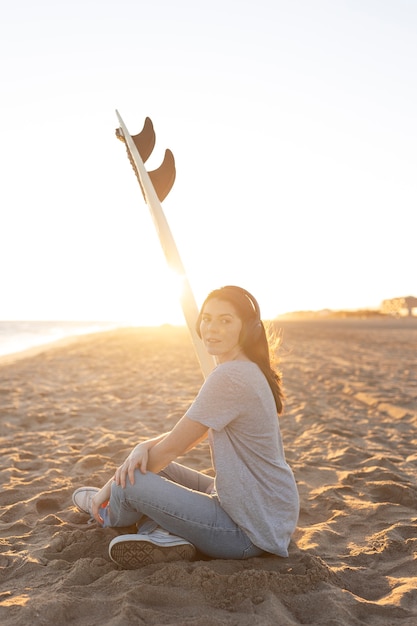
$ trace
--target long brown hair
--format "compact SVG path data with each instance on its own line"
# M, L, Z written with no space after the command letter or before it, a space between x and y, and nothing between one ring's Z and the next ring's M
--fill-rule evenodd
M265 376L273 394L278 414L282 414L284 394L282 388L281 374L271 365L270 345L264 324L261 319L259 303L249 292L240 287L229 285L215 290L209 293L202 306L196 324L196 332L201 338L200 326L205 305L210 299L217 299L229 302L236 310L238 316L242 322L242 328L239 339L240 346L247 357L258 365Z

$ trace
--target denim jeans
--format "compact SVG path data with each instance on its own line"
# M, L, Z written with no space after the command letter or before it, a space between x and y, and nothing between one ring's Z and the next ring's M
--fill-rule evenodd
M211 492L212 478L206 475L176 463L171 463L158 474L149 472L142 474L139 470L135 470L135 482L133 486L128 479L125 489L113 483L109 505L104 513L105 526L124 527L137 523L142 516L146 516L171 533L181 537L192 543L200 552L212 558L239 559L259 556L265 552L254 545L248 537L222 508L216 494Z

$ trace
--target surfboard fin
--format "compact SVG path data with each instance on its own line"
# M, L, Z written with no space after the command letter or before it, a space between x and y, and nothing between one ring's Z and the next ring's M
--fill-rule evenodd
M153 124L150 118L146 117L142 131L135 135L131 136L140 155L143 162L146 162L152 152L155 145L156 138ZM125 143L125 139L120 128L116 129L116 137Z
M174 157L170 149L166 149L163 161L159 168L148 173L154 188L161 203L168 194L174 184L176 175L175 162Z

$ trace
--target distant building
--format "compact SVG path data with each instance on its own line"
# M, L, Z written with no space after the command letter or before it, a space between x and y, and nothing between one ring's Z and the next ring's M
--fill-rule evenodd
M409 315L407 316L412 316L414 313L413 309L417 309L417 298L412 296L407 296L384 300L381 305L381 313L389 315L402 316Z

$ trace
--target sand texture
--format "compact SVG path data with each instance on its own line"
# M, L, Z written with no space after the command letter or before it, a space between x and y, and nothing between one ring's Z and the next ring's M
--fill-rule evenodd
M22 358L0 362L0 451L1 455L0 530L0 623L4 626L72 624L83 626L107 625L282 626L301 624L411 626L417 625L417 318L396 320L283 321L284 337L280 356L288 402L281 423L286 453L299 485L301 504L299 524L287 559L271 556L243 561L199 559L195 561L153 565L132 571L121 570L108 559L108 543L119 532L92 524L71 505L72 490L86 484L101 486L138 440L170 429L195 397L202 379L186 329L125 329L90 335ZM210 462L206 443L182 460L193 467L208 471Z

